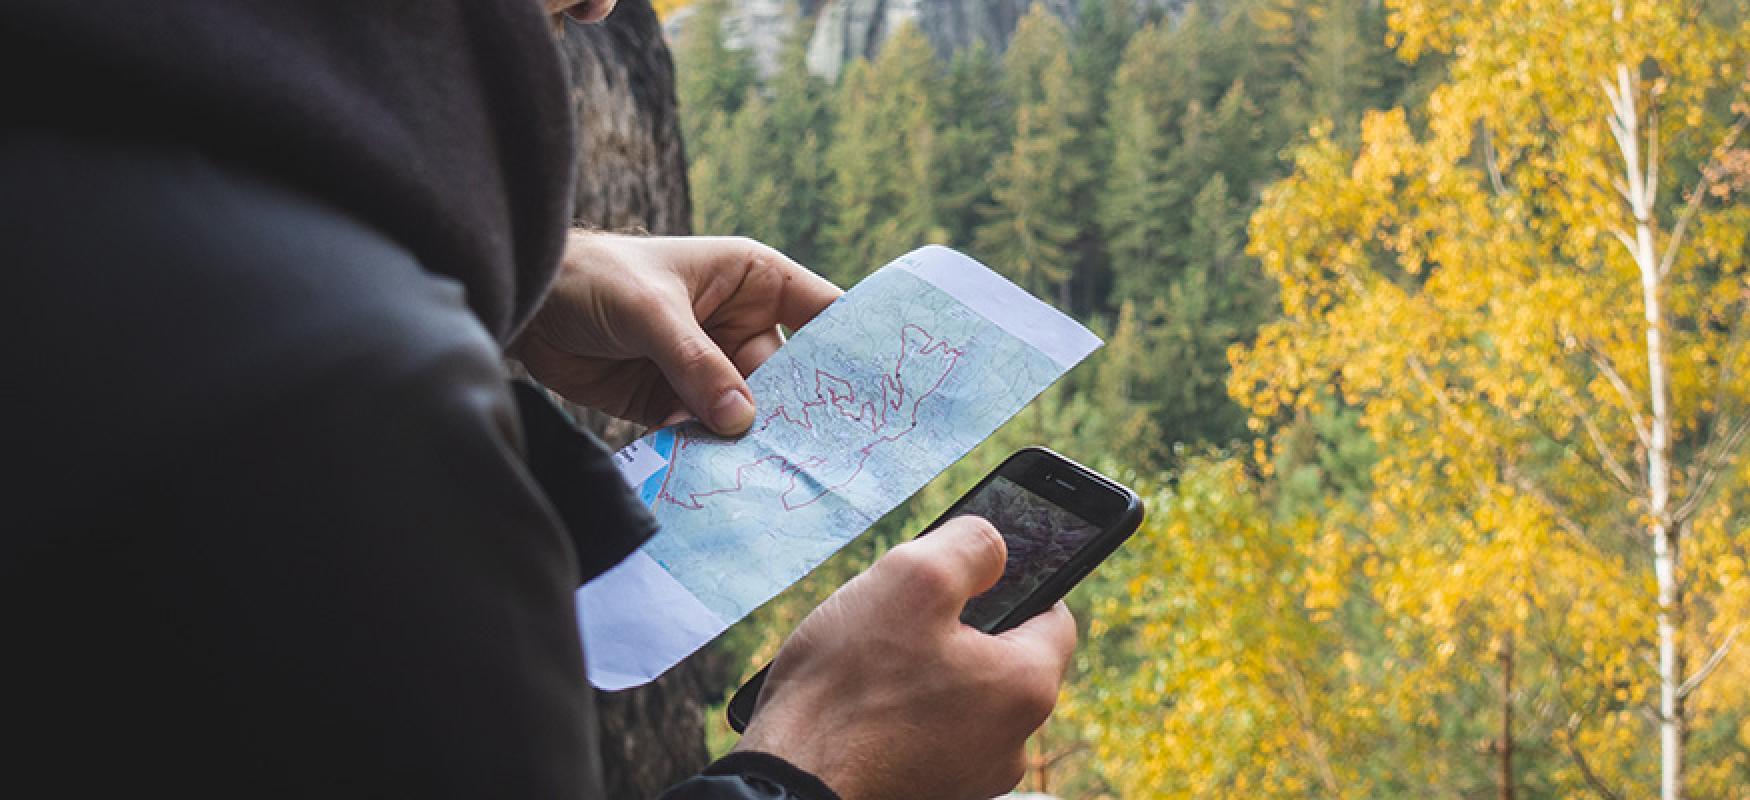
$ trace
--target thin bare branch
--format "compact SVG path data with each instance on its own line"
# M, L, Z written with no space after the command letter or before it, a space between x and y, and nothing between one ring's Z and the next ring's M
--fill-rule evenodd
M1508 192L1498 165L1492 133L1486 122L1482 126L1483 139L1482 144L1485 164L1493 191L1499 197L1504 197Z
M1598 467L1614 480L1622 488L1631 494L1637 493L1639 488L1619 457L1610 445L1597 424L1594 416L1568 392L1564 390L1559 392L1564 402L1580 421L1583 429L1599 455Z
M1660 147L1658 117L1658 111L1656 106L1648 109L1648 123L1646 127L1647 148L1646 175L1643 186L1645 195L1645 207L1650 210L1656 206L1658 195L1658 181L1660 157Z
M1615 390L1624 404L1638 438L1643 447L1650 447L1651 436L1640 405L1635 395L1609 358L1594 342L1588 341L1583 343L1594 365L1605 377Z
M1660 724L1664 721L1658 709L1651 705L1643 703L1638 705L1637 709L1644 719L1655 726Z
M1442 413L1448 416L1473 441L1489 443L1496 451L1503 475L1511 485L1543 504L1549 511L1559 526L1580 541L1588 545L1595 545L1589 532L1569 514L1564 504L1548 492L1507 457L1506 448L1498 443L1463 416L1446 395L1445 390L1433 380L1420 358L1412 355L1405 360L1413 375L1435 401Z
M1739 410L1736 419L1726 412L1726 401L1738 352L1743 343L1747 328L1743 319L1750 310L1750 291L1743 291L1727 342L1722 350L1720 374L1716 381L1714 404L1715 417L1710 425L1707 440L1696 459L1699 467L1692 470L1683 493L1685 499L1673 515L1674 524L1683 524L1705 503L1718 479L1750 435L1750 413Z
M1597 795L1604 800L1620 800L1620 796L1609 787L1594 771L1589 762L1574 743L1571 733L1564 740L1565 748L1578 767L1589 788Z
M1632 237L1622 230L1613 228L1611 232L1619 244L1621 244L1631 258L1635 257L1637 245Z
M1750 116L1741 116L1714 150L1708 162L1703 165L1696 183L1667 240L1665 251L1661 259L1658 273L1661 279L1668 275L1673 266L1689 225L1699 212L1708 189L1713 182L1713 176L1722 155L1730 150L1750 122Z
M1569 715L1565 725L1564 748L1575 762L1588 786L1596 795L1604 800L1620 800L1620 796L1598 775L1575 742L1575 736L1586 719L1563 688L1560 673L1578 668L1566 657L1551 635L1536 636L1538 646L1548 657L1555 684L1554 696L1557 702ZM1591 697L1585 704L1588 713L1596 707L1607 686L1595 686ZM1540 610L1534 613L1545 614Z
M1299 724L1305 744L1305 752L1312 762L1315 770L1327 792L1334 796L1341 794L1341 787L1329 758L1329 748L1314 725L1315 720L1304 675L1298 667L1271 656L1269 662L1275 671L1289 679L1289 692L1275 691L1280 696L1287 693L1291 710Z
M1732 628L1720 645L1716 648L1698 671L1679 686L1678 692L1681 697L1686 697L1694 691L1707 679L1723 660L1730 650L1742 626L1738 625Z
M1702 466L1696 473L1684 501L1672 515L1673 525L1685 523L1705 502L1722 473L1750 435L1750 415L1745 415L1731 424L1729 433L1719 441L1717 451L1711 443L1700 460Z
M1632 198L1629 186L1620 179L1612 177L1611 186L1625 202L1632 202Z

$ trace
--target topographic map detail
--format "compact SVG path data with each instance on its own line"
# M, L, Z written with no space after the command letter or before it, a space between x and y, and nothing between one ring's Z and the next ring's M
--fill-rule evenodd
M623 642L640 612L658 629L677 603L621 595L674 585L667 598L696 606L694 630L719 632L788 587L971 449L1099 344L1092 334L962 254L933 246L908 254L863 280L796 335L748 378L759 412L751 431L735 440L720 438L693 422L659 430L620 452L621 469L660 523L660 530L621 571L641 574L594 582L579 596L594 681L599 658L637 655L634 679L685 656L704 642ZM628 650L663 649L662 658Z
M883 270L857 286L860 297L828 311L763 365L749 380L762 411L751 432L737 441L724 441L693 425L681 427L651 506L664 530L645 549L708 607L725 618L738 619L807 572L990 433L1060 371L1049 358L971 312L947 294L905 271Z

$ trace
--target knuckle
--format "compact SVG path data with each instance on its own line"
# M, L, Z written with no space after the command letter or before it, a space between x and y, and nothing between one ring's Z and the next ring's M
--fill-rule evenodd
M1030 764L1024 748L1017 749L1002 767L996 779L998 785L994 787L995 791L1000 794L1009 792L1019 785L1026 776Z
M624 304L627 310L642 320L655 320L668 313L671 302L667 293L650 282L632 279L627 281Z
M931 558L924 549L906 544L891 550L883 560L895 574L907 593L922 598L937 598L952 593L957 583L953 570L939 560Z
M772 248L750 237L738 236L732 240L734 246L743 258L750 269L761 269L773 266L777 254Z
M700 369L708 365L714 358L714 346L701 336L682 336L672 343L671 347L673 360L678 367L688 370Z
M1043 679L1036 679L1022 685L1017 699L1021 711L1031 720L1041 722L1049 716L1055 708L1059 695L1059 683L1047 676Z
M1006 543L1000 532L993 523L983 517L977 516L967 516L966 519L973 532L983 539L983 545L986 550L1000 559L1006 556Z
M1016 659L1012 669L1003 682L1004 688L1016 716L1033 726L1040 724L1051 714L1059 698L1061 672L1054 658L1042 653L1033 653L1029 656Z

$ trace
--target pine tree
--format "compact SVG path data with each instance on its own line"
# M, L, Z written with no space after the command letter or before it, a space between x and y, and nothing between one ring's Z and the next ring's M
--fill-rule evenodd
M746 235L783 248L787 188L780 183L775 155L768 146L772 126L770 106L756 90L750 90L739 111L714 113L699 134L700 154L693 157L689 175L693 190L694 230L703 234Z
M1069 31L1060 19L1041 3L1034 3L1018 22L1003 59L1003 89L1017 107L1038 104L1044 100L1044 77L1055 65L1058 56L1065 53L1069 44Z
M1103 118L1108 93L1127 44L1137 28L1134 2L1127 0L1082 0L1078 8L1078 23L1071 37L1071 57L1073 70L1083 81L1092 112L1096 118Z
M1089 124L1084 128L1084 145L1089 169L1095 177L1074 201L1079 236L1071 248L1074 271L1071 280L1070 309L1083 316L1111 310L1106 301L1111 289L1112 268L1100 224L1100 198L1104 177L1110 173L1113 143L1107 124L1111 90L1120 61L1140 18L1133 0L1081 0L1070 42L1071 65L1087 99Z
M1381 11L1357 2L1333 2L1327 4L1318 20L1314 23L1298 64L1299 77L1306 84L1308 111L1312 119L1325 119L1346 133L1357 131L1361 110L1387 103L1381 61L1390 57L1378 43L1385 35Z
M1271 155L1262 148L1260 109L1251 101L1245 80L1236 80L1216 104L1212 113L1201 116L1202 129L1196 133L1206 150L1201 163L1186 165L1193 170L1199 185L1207 181L1209 176L1218 172L1224 176L1224 185L1231 187L1230 194L1242 198L1250 196L1252 183L1263 178L1265 168ZM1240 209L1233 211L1236 219L1244 217Z
M1012 149L999 158L992 172L994 204L985 208L986 223L978 229L977 243L980 253L1023 286L1038 293L1055 288L1061 303L1068 305L1068 281L1075 271L1070 248L1082 231L1079 201L1094 178L1086 144L1089 107L1087 95L1073 73L1067 51L1068 31L1039 5L1025 19L1005 63L1005 84L1025 99L1018 104Z
M735 112L757 81L757 75L751 52L744 50L727 48L722 22L728 8L728 0L699 0L675 46L676 90L684 142L697 142L714 114Z
M799 24L783 44L777 69L768 88L772 97L769 135L761 143L768 157L764 160L781 190L780 215L774 236L769 242L803 264L812 264L822 257L820 237L826 221L826 198L828 174L825 162L825 141L830 132L829 94L831 87L806 69L807 28Z
M1106 125L1112 137L1112 157L1100 206L1101 223L1113 272L1112 304L1134 299L1145 303L1165 288L1171 277L1169 261L1176 221L1173 204L1183 190L1167 167L1173 148L1170 105L1174 99L1166 87L1175 65L1169 61L1173 32L1159 24L1146 27L1129 42L1113 85Z
M1230 346L1244 341L1262 318L1261 276L1243 252L1244 217L1233 202L1225 175L1216 171L1193 199L1188 229L1180 248L1186 264L1169 286L1164 301L1155 308L1153 333L1157 339L1155 357L1174 365L1169 377L1152 388L1161 399L1160 421L1168 436L1178 441L1225 443L1244 435L1245 413L1225 393L1229 370L1226 354Z
M823 271L841 283L850 283L893 257L922 244L946 239L946 231L939 220L936 174L939 147L937 126L942 115L938 91L939 72L932 47L915 26L905 25L887 41L874 62L854 62L848 70L836 97L834 133L826 158L833 177L828 196L834 212L827 231L831 263Z
M1002 90L1002 66L981 43L955 54L949 65L943 92L945 98L936 172L939 205L950 242L963 246L974 242L975 230L982 220L979 209L992 203L991 170L998 155L1006 150L1014 112L1008 94Z
M976 244L980 256L1020 285L1036 293L1065 286L1070 274L1066 249L1077 233L1072 217L1071 196L1064 191L1067 178L1058 152L1065 144L1040 105L1029 105L1017 110L1017 130L1012 150L1000 157L993 171L994 205L985 208L988 221L977 230Z

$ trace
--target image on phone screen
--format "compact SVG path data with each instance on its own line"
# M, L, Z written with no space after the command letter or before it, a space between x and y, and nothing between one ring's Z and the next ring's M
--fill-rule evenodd
M996 476L964 501L956 513L977 515L991 522L1004 537L1008 549L1004 574L992 588L968 601L961 615L962 623L988 632L1010 611L1100 534L1100 528L1005 477Z

